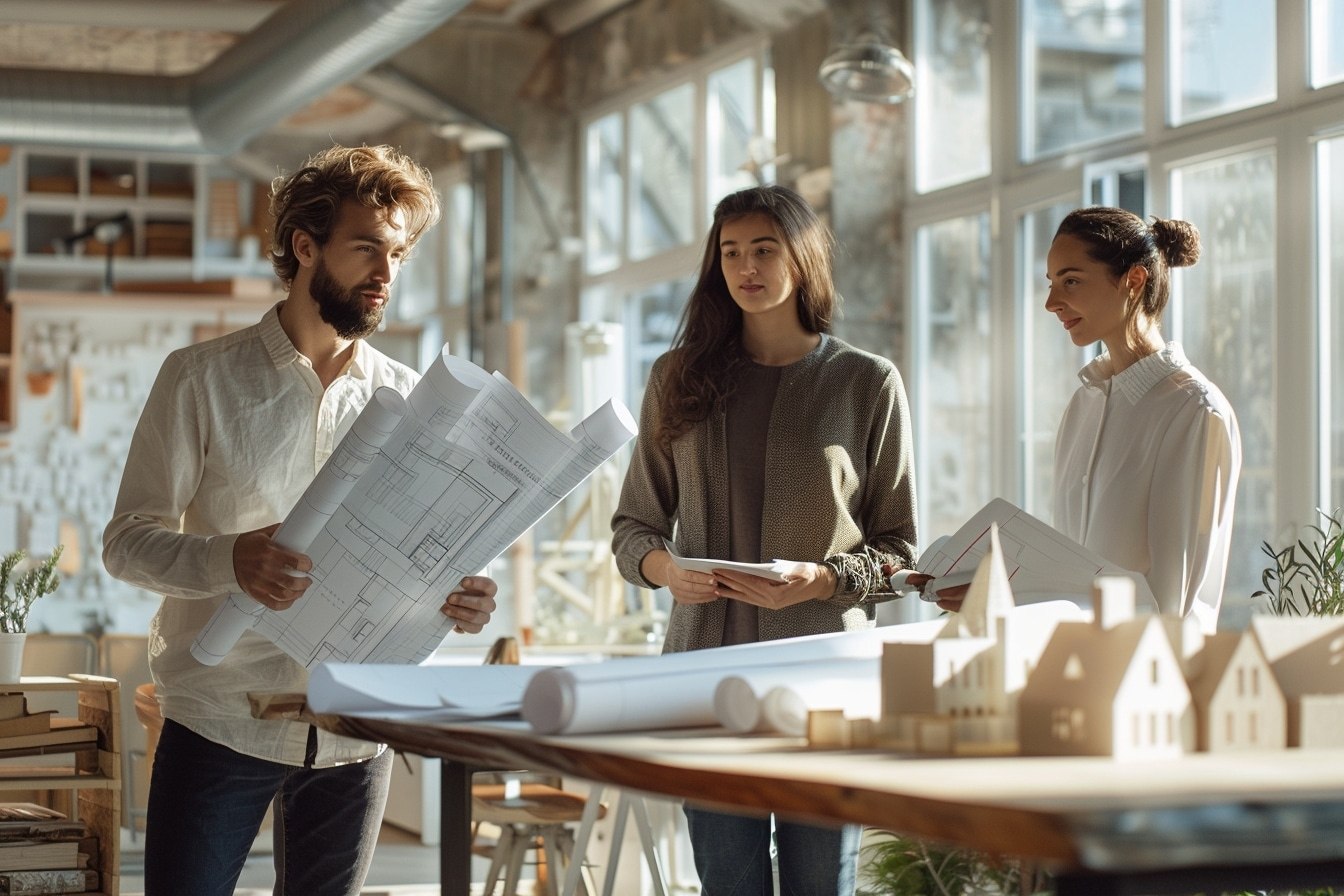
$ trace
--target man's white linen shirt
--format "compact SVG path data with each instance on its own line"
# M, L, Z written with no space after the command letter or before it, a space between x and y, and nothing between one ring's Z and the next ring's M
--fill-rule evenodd
M113 516L104 533L104 563L112 575L165 596L149 633L150 664L163 714L208 739L254 757L296 765L304 764L309 725L300 722L252 719L247 692L306 692L308 671L262 636L249 631L216 667L202 665L191 656L190 645L230 592L241 592L232 563L237 534L283 521L378 387L387 386L408 394L419 375L358 340L350 363L325 391L307 358L298 353L279 323L280 303L269 310L258 324L223 337L172 352L163 364L134 433ZM376 755L378 745L319 732L317 768Z
M1161 612L1194 616L1206 634L1215 631L1223 593L1241 456L1240 436L1235 414L1221 391L1188 362L1180 345L1174 342L1112 376L1109 354L1102 354L1079 372L1082 383L1065 410L1055 444L1054 525L1060 531L1119 566L1145 576Z

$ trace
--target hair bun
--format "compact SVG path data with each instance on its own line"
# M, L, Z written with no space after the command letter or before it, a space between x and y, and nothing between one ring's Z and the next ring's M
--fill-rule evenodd
M1154 217L1150 228L1157 248L1162 254L1170 267L1183 267L1195 264L1200 256L1200 235L1198 229L1187 221L1175 219L1162 219Z

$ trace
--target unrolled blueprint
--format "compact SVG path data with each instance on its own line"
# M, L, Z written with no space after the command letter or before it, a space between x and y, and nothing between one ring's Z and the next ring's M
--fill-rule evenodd
M202 664L216 665L247 631L264 636L309 669L321 662L416 664L426 659L455 625L439 612L444 600L465 576L477 574L635 434L636 424L626 407L609 400L567 434L556 429L508 380L448 354L446 348L407 397L385 388L378 390L274 536L280 545L310 556L312 584L294 606L283 611L270 610L243 594L232 594L198 636L191 651Z

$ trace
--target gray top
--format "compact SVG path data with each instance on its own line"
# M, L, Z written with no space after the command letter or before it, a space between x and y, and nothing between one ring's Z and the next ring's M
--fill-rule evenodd
M780 368L780 382L771 408L764 455L759 557L831 563L841 580L836 594L828 600L811 600L780 610L756 610L760 641L868 627L874 618L874 601L891 597L880 565L910 566L917 542L915 493L908 405L900 375L890 362L825 335L816 349L796 363ZM730 558L729 459L726 414L720 411L692 427L664 451L656 438L667 356L654 363L641 412L640 433L613 520L613 551L625 579L652 589L639 570L642 558L669 537L684 556ZM670 652L722 645L726 601L673 605L664 650Z

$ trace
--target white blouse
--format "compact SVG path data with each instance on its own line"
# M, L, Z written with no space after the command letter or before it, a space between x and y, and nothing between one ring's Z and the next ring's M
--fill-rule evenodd
M1222 598L1241 460L1240 437L1235 413L1221 391L1190 364L1177 342L1112 376L1109 354L1104 354L1079 371L1082 384L1068 404L1058 431L1055 454L1054 527L1114 563L1145 576L1161 612L1194 616L1207 634L1215 631Z

